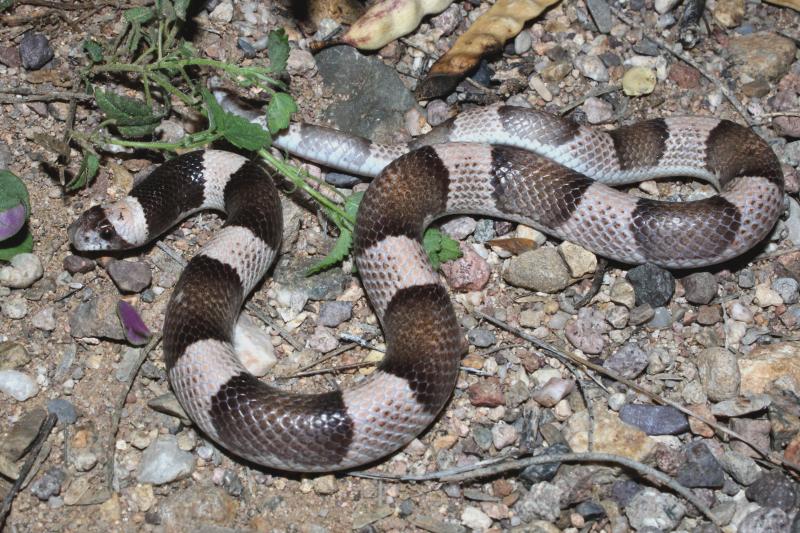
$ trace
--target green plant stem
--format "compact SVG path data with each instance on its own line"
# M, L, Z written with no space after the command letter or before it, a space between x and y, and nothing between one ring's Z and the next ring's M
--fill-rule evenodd
M338 204L334 202L309 185L301 175L297 168L274 156L265 149L258 150L258 155L281 174L291 181L295 186L303 190L316 201L333 217L335 222L351 232L354 228L355 220Z

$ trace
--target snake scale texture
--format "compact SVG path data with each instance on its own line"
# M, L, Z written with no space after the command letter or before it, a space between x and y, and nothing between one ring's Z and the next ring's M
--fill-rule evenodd
M481 214L521 222L556 237L572 241L602 256L632 264L648 262L670 268L691 268L722 262L747 250L767 236L783 209L783 176L779 162L768 145L748 129L726 120L696 117L656 119L608 131L587 128L542 112L503 105L467 111L407 145L380 145L319 126L292 125L274 144L297 155L344 171L374 176L357 215L354 255L365 290L382 325L389 350L372 376L351 389L317 394L293 394L265 384L244 370L231 341L242 303L269 268L281 242L280 202L269 171L239 155L215 150L191 152L163 164L119 202L90 209L69 227L70 240L79 251L138 248L174 226L180 219L203 208L225 211L227 223L185 268L168 305L164 329L164 348L170 384L189 416L209 437L235 454L261 465L293 471L334 471L373 462L402 447L431 424L453 391L465 342L445 287L430 266L420 241L424 228L434 219L452 213ZM688 176L712 182L720 193L699 201L676 203L636 198L608 186L666 176Z

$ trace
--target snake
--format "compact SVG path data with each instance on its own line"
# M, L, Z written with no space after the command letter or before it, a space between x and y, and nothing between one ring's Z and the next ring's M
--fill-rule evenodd
M210 209L225 212L227 220L185 267L168 301L163 332L163 348L170 385L190 419L214 442L243 459L275 469L304 472L338 471L373 463L402 448L433 423L453 393L467 344L441 276L433 270L421 242L424 229L435 219L452 214L474 214L511 220L575 243L603 257L631 264L651 263L665 268L684 269L714 265L738 256L767 237L783 210L783 171L769 144L749 129L728 120L696 116L652 119L604 131L534 109L497 105L466 110L410 142L386 145L320 126L295 122L274 139L274 145L295 155L343 171L373 177L356 216L353 253L362 284L382 328L387 347L385 357L368 377L349 388L313 394L291 392L266 384L245 370L231 338L243 303L268 270L280 246L282 227L279 195L274 184L274 171L239 154L211 149L189 152L163 163L119 201L89 208L67 229L72 245L79 251L132 249L142 247L195 211ZM611 186L670 176L685 176L709 182L719 190L700 200L672 202L637 196Z

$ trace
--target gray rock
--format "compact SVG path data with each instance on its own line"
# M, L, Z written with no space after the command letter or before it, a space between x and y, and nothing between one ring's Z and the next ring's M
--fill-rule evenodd
M738 395L740 380L740 373L736 355L723 347L711 347L700 352L696 359L700 379L710 400L716 402L734 398Z
M328 301L330 302L325 302L321 305L317 324L328 327L335 327L348 320L352 317L352 302L338 301Z
M323 114L341 130L380 142L397 142L396 133L405 129L405 113L416 105L416 100L410 91L406 88L393 68L385 64L377 56L364 56L354 48L347 46L335 46L323 50L314 57L324 85L334 95L344 96L346 100L332 103Z
M770 80L776 79L786 73L794 59L797 48L792 40L775 33L765 31L753 33L746 35L740 35L733 37L727 49L730 53L733 61L737 66L740 73L745 74L751 78Z
M698 272L689 275L681 280L683 286L685 290L685 297L688 302L695 304L708 304L717 295L717 284L716 277L712 274L708 272Z
M554 462L550 463L538 464L528 466L519 474L519 478L527 485L535 484L544 481L549 481L554 478L561 464L560 462ZM564 443L557 443L549 447L537 450L534 455L538 456L555 455L570 453L570 448Z
M660 53L660 49L656 43L648 38L645 38L633 45L633 50L638 54L648 56L658 56Z
M448 105L444 100L436 99L429 102L426 108L428 123L434 127L439 125L450 118L450 109Z
M607 82L610 78L607 68L599 57L595 55L582 55L575 58L574 64L584 76L598 82Z
M333 268L312 276L305 276L306 270L318 262L319 258L313 257L300 258L292 255L281 257L276 266L273 275L273 281L282 288L294 292L302 293L308 299L316 301L327 300L333 300L342 294L350 279L349 274L345 274L341 268Z
M752 395L742 396L723 401L712 405L711 411L714 416L731 418L746 415L764 410L772 403L771 397L767 394L754 394Z
M466 238L476 230L477 222L474 218L467 216L459 216L449 219L448 221L441 225L440 230L457 240L462 240Z
M514 53L517 55L521 55L525 53L530 50L532 43L532 38L530 32L524 29L515 37L513 44L514 48Z
M630 312L629 317L629 325L640 325L651 320L655 315L655 309L648 304L645 304L634 307Z
M775 508L757 509L749 514L740 522L738 529L738 533L789 533L790 529L790 521L788 516L783 510Z
M580 503L575 507L575 511L579 514L586 520L597 520L606 516L606 510L598 503L592 500L588 500Z
M675 284L675 280L670 272L657 266L650 264L645 264L631 269L625 279L633 285L636 296L636 305L648 304L655 308L661 306L668 304L674 292Z
M648 327L654 329L661 329L668 328L672 323L672 315L670 311L667 307L658 307L653 310L653 316L647 324Z
M66 473L60 468L54 467L49 469L40 477L32 483L30 489L33 494L42 501L46 501L52 497L60 494L62 485L66 478Z
M610 121L613 116L614 110L612 105L601 98L595 97L590 97L580 107L586 115L587 121L591 124L601 124Z
M622 508L626 507L634 496L644 488L639 484L632 480L617 480L612 484L610 496L612 500L616 502Z
M135 293L140 292L149 286L152 280L152 273L148 265L140 261L128 261L112 260L107 267L107 272L119 289L124 292Z
M484 243L495 238L496 237L493 220L487 219L482 219L477 222L473 235L475 242L480 243Z
M613 25L613 20L608 3L604 0L587 0L586 5L600 33L609 34Z
M20 297L11 297L3 302L0 306L3 315L12 320L19 320L25 317L28 311L26 300Z
M39 388L35 380L26 374L15 370L2 370L0 373L0 391L12 397L16 400L21 402L29 399L38 394Z
M676 527L686 513L686 507L678 498L668 493L663 493L649 487L640 491L632 497L625 509L625 513L631 526L636 530L641 530L645 528L655 528L665 531L669 531Z
M761 475L761 470L753 459L734 451L727 451L720 456L719 460L724 470L738 483L745 486L753 484Z
M53 331L56 327L56 320L54 314L54 307L46 307L35 314L31 319L33 327L45 331Z
M603 366L608 369L616 372L628 379L633 379L639 376L647 367L649 360L648 354L635 343L629 342L618 349L607 359L603 362Z
M116 312L117 299L112 296L95 297L81 303L69 317L71 335L76 338L92 337L119 340L125 340L124 332Z
M220 532L218 528L228 526L235 523L239 502L228 494L223 488L210 485L192 485L186 489L172 493L161 503L158 519L165 531L190 531L199 533L204 530ZM270 504L264 503L265 509L269 510ZM283 500L277 499L278 504Z
M24 368L31 360L31 358L24 346L18 342L6 341L4 342L0 342L0 370L14 370Z
M506 263L506 267L503 271L503 280L512 285L540 292L553 293L561 291L571 283L571 279L568 268L555 248L541 248L528 251L512 258Z
M800 285L794 278L786 277L781 277L772 282L772 289L778 293L785 304L793 304L797 303L800 295L800 290L799 292Z
M755 275L753 271L749 269L744 269L739 272L738 279L738 283L739 287L744 288L753 288L755 285Z
M47 405L47 411L52 414L56 415L60 424L69 425L73 424L77 419L77 413L74 405L68 400L58 398L54 399L48 400Z
M42 263L38 256L32 253L21 253L16 255L11 259L9 264L0 268L0 286L15 288L27 288L42 277L44 272Z
M160 485L188 477L194 469L195 461L192 453L182 451L178 446L177 439L174 435L161 435L143 452L136 476L137 480L141 483L151 483L155 485Z
M764 474L757 480L747 488L745 494L748 500L756 502L763 507L772 508L778 508L788 513L797 510L798 502L798 487L797 483L791 480L778 471L772 471Z
M721 488L724 484L724 473L722 467L711 452L706 444L701 441L695 441L688 444L684 447L685 461L678 469L676 479L681 485L692 488Z
M578 312L578 316L577 320L569 321L564 331L567 339L571 344L585 353L594 355L601 353L605 345L605 341L603 334L607 332L609 328L608 324L601 313L593 308L583 307Z
M483 348L491 346L496 343L496 336L490 331L484 328L473 328L468 333L467 338L470 343L478 347Z
M19 48L20 57L23 67L27 70L37 70L41 68L51 60L54 56L54 52L50 45L48 38L43 34L35 32L28 32L23 37L20 43Z
M238 499L242 494L244 490L243 483L234 470L226 469L223 475L222 481L222 485L228 494Z
M618 413L621 420L640 429L649 435L674 435L685 433L689 428L688 419L683 413L671 406L643 404L624 404Z
M554 521L560 516L560 504L563 493L561 489L555 485L547 482L540 482L530 487L529 492L514 505L514 510L523 522L530 522L534 520L540 520Z
M46 410L39 408L35 408L24 413L13 425L3 441L0 444L0 453L12 461L16 461L23 457L37 436L39 431L47 416Z
M490 429L484 426L479 425L474 427L472 431L472 435L473 439L478 447L484 451L488 451L492 445L493 438L492 433Z

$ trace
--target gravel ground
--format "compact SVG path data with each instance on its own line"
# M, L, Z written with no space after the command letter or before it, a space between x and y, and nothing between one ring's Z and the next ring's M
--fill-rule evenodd
M501 101L544 109L602 128L660 116L699 113L748 123L772 145L787 177L787 213L768 240L744 257L714 268L684 273L612 264L599 274L598 257L572 244L554 242L532 229L500 221L461 216L444 221L441 228L460 242L464 257L442 266L470 347L453 398L435 424L409 446L368 470L395 478L472 467L491 458L592 451L613 454L663 473L714 513L723 531L800 532L798 473L775 463L800 463L800 205L796 202L800 161L800 13L789 8L737 0L708 2L698 44L689 49L681 19L685 6L672 0L635 0L610 6L603 0L561 2L534 21L445 99L417 103L411 92L431 65L490 3L477 0L458 1L405 38L367 56L339 46L311 55L309 43L337 31L335 21L299 24L282 4L225 1L198 10L193 45L207 57L251 64L261 62L266 32L284 26L290 38L290 90L301 106L299 118L387 141L412 138L469 106ZM142 150L106 154L97 180L86 190L67 195L59 183L59 161L36 141L43 134L62 135L70 106L62 100L14 103L12 93L68 91L87 35L111 37L119 30L119 15L112 6L68 11L22 2L0 18L0 167L23 178L31 194L34 253L13 266L26 281L0 290L0 495L8 493L50 411L58 418L6 520L5 531L434 531L718 531L683 495L634 469L603 461L537 464L459 482L378 480L349 475L297 476L255 468L216 448L180 416L169 393L160 346L145 352L126 343L114 310L120 297L136 307L154 331L160 331L165 307L182 267L173 257L190 257L222 223L215 214L201 214L180 225L156 246L114 257L82 257L70 251L65 227L89 205L122 197L140 173L159 158ZM383 352L382 335L349 264L308 279L301 272L332 246L335 236L310 203L284 197L285 246L273 275L252 298L251 326L267 348L252 360L266 379L296 390L324 390L363 381ZM628 191L637 196L692 200L714 192L706 183L646 182ZM192 119L178 116L162 124L160 136L173 139L198 128ZM591 374L529 341L544 341L598 366ZM341 351L317 368L349 367L300 379L287 379L330 351ZM85 131L100 122L98 110L80 102L75 127ZM363 190L361 180L305 165L337 186ZM586 306L576 305L597 278L599 290ZM676 407L688 409L716 425L688 417ZM656 405L654 395L673 405Z

